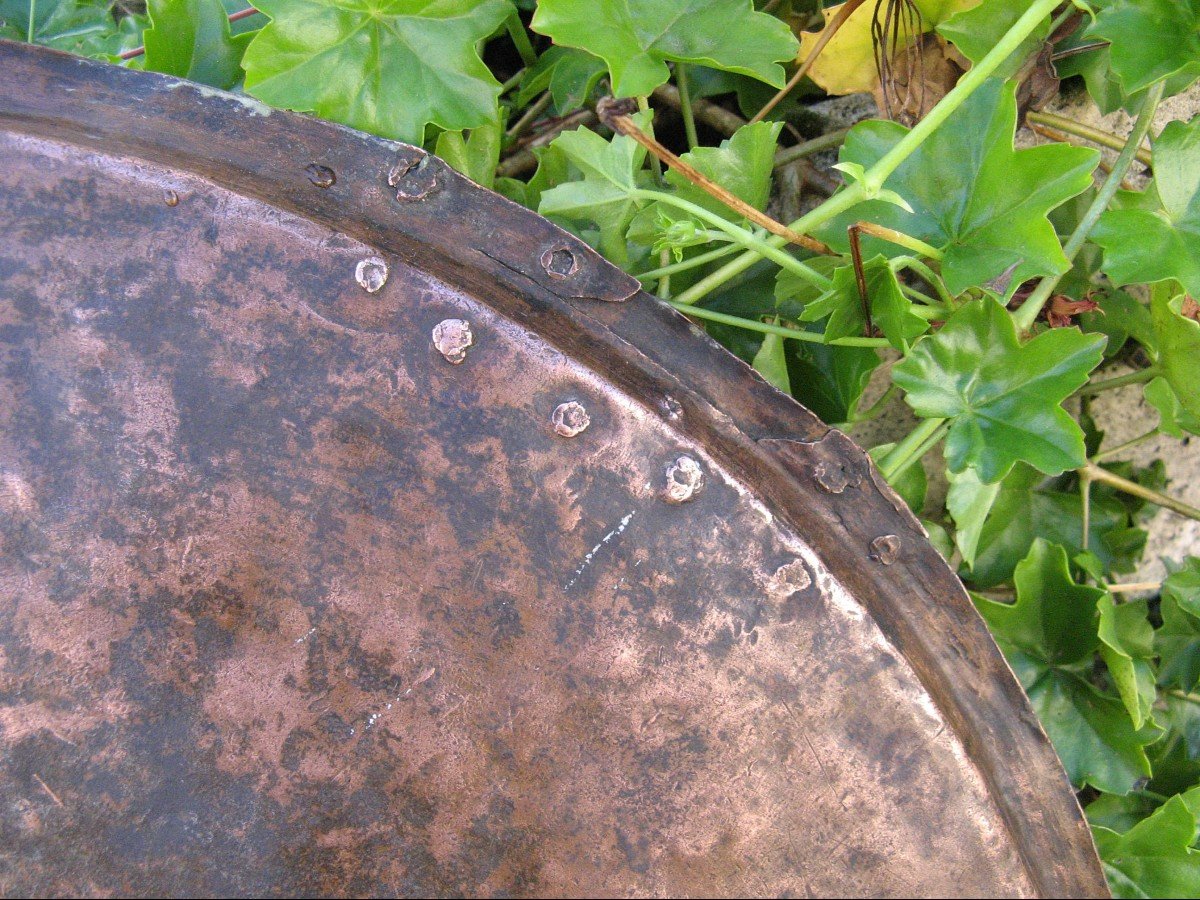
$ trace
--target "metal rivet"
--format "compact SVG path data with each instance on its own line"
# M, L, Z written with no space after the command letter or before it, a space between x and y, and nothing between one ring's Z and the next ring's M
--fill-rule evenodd
M169 207L174 207L178 205L179 201L179 196L176 191L168 189L163 192L163 199L165 204Z
M400 150L396 162L388 173L388 184L396 190L396 199L400 201L421 201L436 189L438 178L438 169L429 162L429 156L425 151L412 147L407 147Z
M821 488L830 493L841 494L850 485L851 477L842 464L829 461L823 461L814 468L814 477Z
M901 540L895 535L889 534L875 538L870 545L870 557L885 566L891 565L897 560L901 547Z
M584 431L590 425L590 418L585 408L576 401L568 401L557 406L552 415L552 422L557 434L564 437L573 437Z
M683 503L692 499L703 489L703 472L700 466L693 458L684 455L679 457L666 468L666 482L664 497L669 503Z
M560 279L568 278L578 270L579 265L575 255L570 249L564 246L558 246L546 250L541 257L541 264L546 273L553 278Z
M386 282L389 274L388 264L380 257L369 257L358 262L355 271L355 278L359 285L369 293L375 293L382 289Z
M432 339L435 347L448 362L455 365L462 363L466 357L467 351L473 344L473 336L469 322L454 318L441 321L433 328Z
M333 170L325 166L314 163L307 166L305 170L309 180L314 186L325 189L333 186L336 182L336 175Z

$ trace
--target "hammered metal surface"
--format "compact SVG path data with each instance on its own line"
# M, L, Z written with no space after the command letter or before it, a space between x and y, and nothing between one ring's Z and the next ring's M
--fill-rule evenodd
M884 570L865 539L831 559L825 540L845 523L799 530L712 439L679 426L707 416L700 393L632 390L646 360L633 349L607 373L564 345L554 309L525 313L460 265L422 266L364 228L356 236L157 159L103 150L14 116L0 146L0 576L0 894L274 895L941 896L1094 892L1101 883L1083 831L1057 825L1079 818L1066 784L1024 773L1014 783L1049 794L1049 815L996 792L1007 777L977 745L992 727L936 689L935 665L903 642L854 578L897 578L926 545L891 521L875 532L898 541ZM1047 752L994 648L958 663L964 683L999 684L1024 735L1014 754ZM459 365L448 365L430 335L445 320L469 321L474 342ZM703 485L684 503L669 502L667 470L684 457L698 465ZM327 196L355 182L331 152L325 186L295 165L296 190ZM565 397L585 405L590 426L563 441L552 416ZM865 502L870 469L855 456L833 502ZM957 594L928 615L948 633L977 624ZM1079 854L1036 863L1026 849L1039 832ZM365 258L385 263L387 280L368 294L355 274ZM598 265L573 248L573 264Z

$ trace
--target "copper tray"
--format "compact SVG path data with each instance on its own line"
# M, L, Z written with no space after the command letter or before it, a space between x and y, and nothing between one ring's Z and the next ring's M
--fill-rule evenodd
M183 895L1081 895L1106 893L1093 845L1063 772L1018 686L955 578L862 453L565 232L407 147L185 82L0 42L0 893Z

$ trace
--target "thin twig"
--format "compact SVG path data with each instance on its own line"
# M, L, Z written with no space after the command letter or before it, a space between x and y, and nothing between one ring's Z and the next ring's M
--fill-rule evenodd
M1106 41L1100 41L1081 45L1055 52L1050 57L1052 62L1056 62L1062 59L1110 46L1110 42Z
M862 256L860 236L860 226L852 225L847 229L856 285L863 311L865 323L865 335L870 336L874 335L874 330Z
M821 32L813 48L787 84L762 107L749 121L753 123L763 120L799 83L807 73L821 52L853 12L863 4L864 0L847 0Z
M695 149L698 144L698 140L695 123L695 118L690 93L690 86L688 76L688 68L685 63L677 62L675 69L675 76L680 96L680 106L686 138L689 149Z
M773 164L774 168L779 168L804 157L840 146L851 129L847 127L835 130L787 148L782 149L777 152Z
M1145 433L1123 443L1117 446L1098 453L1092 457L1092 462L1099 462L1120 454L1144 443L1156 437L1160 434L1160 429L1157 427Z
M527 131L532 125L546 110L552 101L552 96L548 90L532 105L525 112L507 131L505 137L506 141L513 141Z
M1128 373L1124 375L1085 384L1078 392L1081 396L1090 396L1114 389L1150 381L1159 374L1157 367L1152 366L1147 368Z
M597 106L597 112L603 123L614 131L632 138L659 160L735 212L772 233L808 250L821 254L833 255L834 251L818 240L797 233L746 203L721 186L712 181L641 130L628 114L628 105L605 97Z
M576 127L586 127L596 124L597 118L593 111L584 109L563 118L553 127L548 129L529 142L526 148L501 161L497 168L497 177L518 177L531 171L537 167L537 157L532 151L548 144L561 132Z
M701 98L693 98L691 106L695 119L726 136L731 136L747 123L745 119L717 104ZM655 88L651 96L655 100L682 112L682 100L678 88L668 83Z
M910 250L930 259L939 260L943 259L943 252L921 240L894 229L866 221L861 221L852 226L861 232L881 239Z
M827 343L823 334L742 318L702 307L691 306L671 299L667 304L689 317L703 319L768 334L774 334L810 343L823 344ZM856 347L882 347L889 346L889 342L882 338L863 338L848 337L837 339L836 345Z
M1088 463L1076 472L1081 476L1088 478L1172 511L1185 517L1200 521L1200 510L1182 501L1145 487L1115 474L1092 463Z
M1159 591L1162 586L1162 582L1152 581L1120 584L1113 584L1107 585L1107 590L1111 593L1129 593L1147 591Z
M1059 115L1038 111L1029 111L1026 115L1026 122L1051 128L1106 147L1118 151L1124 149L1126 142L1115 135ZM1140 147L1136 152L1136 159L1149 168L1152 164L1152 150L1146 147Z

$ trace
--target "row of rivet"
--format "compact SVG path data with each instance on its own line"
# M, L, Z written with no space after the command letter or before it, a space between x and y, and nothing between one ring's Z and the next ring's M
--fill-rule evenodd
M388 184L395 189L398 201L422 200L438 187L437 171L427 169L428 154L415 148L403 152L389 173ZM673 504L692 500L703 489L703 471L698 463L690 456L680 456L665 468L666 482L662 497ZM435 325L432 335L434 346L447 361L455 365L462 364L474 340L470 324L463 319L446 319ZM562 437L573 438L590 426L590 417L582 403L572 400L557 405L550 419L556 433ZM551 278L562 279L572 276L578 269L578 260L568 247L558 246L545 250L540 259L541 267ZM369 293L375 293L384 287L389 273L387 263L379 257L370 257L357 263L355 277L360 286ZM824 461L814 471L818 485L827 492L841 494L853 480L843 467ZM869 547L869 556L884 566L893 564L899 556L902 541L895 535L889 534L874 538ZM306 169L312 184L327 189L337 181L332 170L314 163ZM664 402L664 410L671 419L679 419L683 410L676 399L668 397Z

